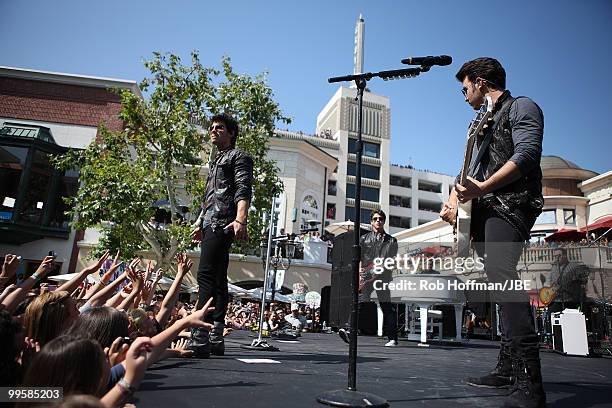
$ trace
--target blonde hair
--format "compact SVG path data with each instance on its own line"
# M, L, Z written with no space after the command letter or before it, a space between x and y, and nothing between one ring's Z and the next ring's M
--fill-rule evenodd
M24 317L24 325L26 329L26 335L40 343L41 347L64 332L72 323L70 316L68 300L70 299L69 293L65 291L56 291L54 292L46 292L34 298L27 308Z

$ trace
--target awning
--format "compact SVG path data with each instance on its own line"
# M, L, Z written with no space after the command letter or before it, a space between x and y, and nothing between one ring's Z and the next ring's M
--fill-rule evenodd
M544 238L547 242L570 241L576 241L586 237L585 232L569 229L561 229L556 232Z
M586 227L581 228L580 230L581 232L592 231L603 228L612 228L612 215L608 215L601 217Z

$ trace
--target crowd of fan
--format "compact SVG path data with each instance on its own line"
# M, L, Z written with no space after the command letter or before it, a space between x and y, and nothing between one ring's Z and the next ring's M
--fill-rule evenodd
M587 238L583 238L579 240L557 241L548 241L542 240L535 242L529 242L528 245L531 248L552 248L575 247L600 246L608 247L607 246L612 246L612 242L609 241L607 237L601 237L596 239L594 236Z
M164 272L160 269L156 271L151 262L144 267L139 259L134 259L123 267L118 254L110 263L108 250L101 258L78 273L70 280L55 288L46 282L49 274L55 269L54 257L48 255L32 275L19 282L16 275L22 257L10 254L4 257L0 279L0 338L2 353L0 360L0 387L63 387L64 402L55 406L74 406L109 407L124 406L138 387L149 365L166 358L192 356L192 351L188 349L189 329L198 327L213 328L203 318L211 311L210 302L198 311L191 303L178 301L181 283L193 264L183 253L176 257L176 276L166 293L155 292ZM284 332L320 331L320 312L307 306L272 302L264 313L263 334L272 336ZM226 320L226 335L233 330L258 330L260 305L250 300L236 299L229 305ZM87 283L90 275L100 276L96 283ZM105 271L100 271L104 264L111 266Z
M128 263L122 274L118 253L110 267L95 284L86 284L88 276L96 274L109 257L108 251L102 257L53 291L44 281L54 268L54 257L46 256L35 273L21 281L17 281L16 274L21 258L10 254L5 255L0 276L0 338L2 353L0 359L0 385L6 387L62 387L64 398L61 406L75 406L108 407L124 406L141 382L148 367L155 362L171 357L187 357L192 353L187 348L188 329L196 327L213 328L203 319L211 310L209 301L201 310L194 310L178 300L180 283L193 265L183 253L176 257L176 277L165 296L155 296L155 289L163 274L150 264L142 268L138 258Z
M301 306L296 303L289 304L285 303L271 303L268 309L264 310L264 315L262 327L263 333L271 336L291 330L298 332L321 332L320 309L313 309L309 306ZM252 301L245 301L236 300L228 306L228 311L226 317L226 327L241 330L257 330L259 326L260 312L260 304Z

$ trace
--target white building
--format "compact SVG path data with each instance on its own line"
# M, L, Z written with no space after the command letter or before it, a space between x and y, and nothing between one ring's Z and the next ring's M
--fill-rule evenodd
M315 135L278 130L275 135L281 139L308 142L287 146L274 139L270 142L269 157L278 161L281 177L285 185L285 194L282 200L282 226L286 232L297 232L308 218L318 220L324 225L336 222L356 219L355 204L356 161L355 146L358 136L358 106L356 88L341 86L318 115ZM364 143L362 168L361 221L369 224L371 210L382 209L388 216L387 228L392 233L423 224L436 218L454 183L454 177L429 171L418 170L409 166L393 165L390 161L391 135L391 116L390 101L388 97L376 94L366 89L363 99L362 139ZM357 21L355 44L355 74L363 71L364 21L361 15ZM296 149L302 149L320 169L311 167L304 171L295 172L294 162L300 154ZM321 152L311 155L307 152L314 151L306 144L314 146L336 160L335 166L324 167ZM324 184L317 188L311 184L323 180Z

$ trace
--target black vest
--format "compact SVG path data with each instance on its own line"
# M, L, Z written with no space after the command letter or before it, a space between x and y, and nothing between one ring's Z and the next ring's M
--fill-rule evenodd
M529 232L543 207L542 184L542 173L540 165L533 168L530 172L517 180L481 198L478 205L486 207L515 227L525 239L529 239ZM509 92L505 91L498 100L494 109L494 115L499 117L484 134L480 143L489 141L480 163L484 171L484 178L488 179L504 165L514 155L514 144L512 138L512 128L510 120L510 107L517 98L512 97Z

